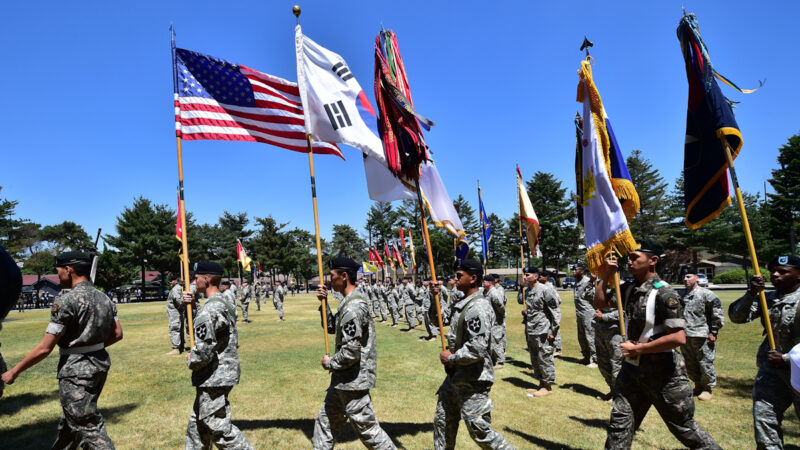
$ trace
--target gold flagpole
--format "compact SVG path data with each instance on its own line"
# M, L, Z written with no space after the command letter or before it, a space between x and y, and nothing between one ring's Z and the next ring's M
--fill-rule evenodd
M431 271L432 282L437 283L435 268L433 261L432 252L425 216L425 211L418 178L416 181L416 188L420 210L421 216L422 233L424 238L427 251L428 261ZM434 297L437 314L437 318L442 350L443 351L447 350L444 332L443 331L443 324L441 312L441 307L438 293L434 293Z
M313 155L311 138L308 134L306 136L307 140L311 187L314 221L318 269L319 281L320 285L324 285L324 278L322 262L322 253L319 229L318 211L315 181L315 175L313 159ZM325 354L329 355L328 329L326 300L323 298L321 303L323 327L323 334L325 346ZM295 13L299 18L299 7Z
M761 276L760 269L752 236L745 206L734 167L734 163L731 152L730 146L726 138L723 136L719 138L722 142L727 160L729 170L737 201L738 208L742 219L744 232L749 251L753 271L755 276ZM762 289L760 292L760 306L762 310L762 318L770 347L773 351L776 348L768 309L765 294Z

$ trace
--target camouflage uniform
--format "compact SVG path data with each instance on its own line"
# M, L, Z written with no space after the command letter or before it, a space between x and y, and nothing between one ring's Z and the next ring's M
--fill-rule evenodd
M102 292L94 288L90 281L84 281L58 296L51 307L51 317L45 333L60 336L58 343L60 355L57 376L59 384L59 395L63 412L58 427L58 437L52 448L57 449L76 448L80 446L88 448L115 448L106 431L104 420L97 408L97 402L105 383L110 366L110 358L103 344L115 334L117 315L116 305Z
M248 285L249 286L243 286L241 290L241 298L240 296L241 307L243 314L243 321L249 322L249 305L253 297L253 290L252 286Z
M415 287L415 293L412 297L415 307L415 314L418 322L422 323L424 322L427 311L425 303L426 303L426 298L428 295L428 290L424 285L420 285Z
M185 318L185 308L181 299L182 289L179 283L170 289L166 302L166 312L168 320L169 336L173 348L183 352L185 345L184 334Z
M783 449L783 433L781 427L785 411L793 404L796 414L800 417L800 397L793 391L790 381L789 352L800 339L800 333L795 327L795 317L800 301L800 289L779 296L775 291L765 292L776 349L782 353L786 366L778 368L769 364L767 357L769 346L766 337L759 347L757 353L757 363L758 369L753 388L753 412L756 444L758 449ZM761 318L762 314L758 298L747 293L729 306L728 313L732 323L744 323Z
M579 345L584 359L592 363L597 361L595 341L594 318L594 308L593 304L594 296L594 286L589 276L583 276L580 281L576 282L573 290L576 313L576 317L578 338Z
M556 288L552 283L549 282L544 284L544 286L550 289L553 294L556 301L556 307L553 311L556 323L556 328L552 345L554 352L560 353L562 350L562 338L560 332L561 315L560 306L562 301L560 296Z
M238 311L235 306L237 302L235 294L233 290L229 288L229 289L226 290L221 294L227 302L234 306L234 321L238 321Z
M506 326L505 322L506 316L506 307L507 299L504 290L499 286L493 286L488 292L486 297L490 302L493 308L495 315L495 322L492 326L491 332L493 341L492 350L494 359L498 365L504 364L505 360L506 338Z
M716 377L714 364L715 358L716 342L710 342L708 338L710 333L716 336L724 324L724 312L719 298L708 289L697 286L691 291L685 294L683 298L684 318L686 322L686 344L681 347L681 352L685 360L687 373L696 386L712 388L716 386Z
M257 283L255 287L255 300L257 307L257 311L261 311L261 303L264 299L265 290L265 286L261 283Z
M426 331L430 337L439 337L438 316L436 306L433 304L435 300L433 295L428 287L422 287L422 297L423 303L422 308L424 312L424 319Z
M416 296L416 290L412 284L408 283L403 285L401 292L402 292L402 303L404 308L405 314L405 318L409 325L409 328L415 328L417 324L415 319L417 314L415 312L416 308L415 304L411 298Z
M596 360L600 372L610 389L613 390L619 371L621 370L623 358L620 345L624 340L619 328L619 312L617 308L608 308L601 310L603 316L596 322L594 328L595 333L596 353Z
M553 345L548 339L548 335L556 336L558 329L558 304L553 290L539 282L532 287L527 287L525 294L526 321L525 325L526 337L534 376L546 383L555 383L555 370L553 354Z
M283 286L275 286L273 293L273 304L279 315L279 319L283 320L284 316L283 306L284 298L286 291Z
M684 445L690 448L720 448L713 439L693 418L695 406L683 359L679 352L671 350L664 352L640 355L638 366L625 361L614 386L613 402L605 449L631 448L634 432L640 425L650 407L654 406L672 434ZM628 333L633 339L641 336L645 328L647 305L651 291L656 289L654 320L650 342L666 335L667 330L684 329L685 323L680 306L679 295L656 275L639 285L631 283L622 286L624 311L628 321Z
M391 315L393 325L397 325L399 316L398 309L398 303L400 300L399 286L395 286L395 288L387 290L387 301L390 315Z
M315 421L313 440L313 449L332 449L336 438L340 433L348 420L363 444L369 449L392 449L396 448L391 439L380 426L374 412L369 390L376 385L377 353L375 327L366 298L360 293L352 292L341 302L335 317L328 308L325 312L327 316L328 333L335 335L335 353L325 366L331 373L331 381L322 406Z
M239 383L240 371L237 347L238 335L235 323L235 303L230 303L225 296L218 293L211 296L200 310L194 321L195 344L191 351L187 365L192 371L192 384L196 389L196 396L188 423L185 444L185 449L211 449L212 442L217 448L248 449L253 448L238 428L231 423L231 407L227 397L233 387Z
M492 305L477 292L451 305L453 313L451 325L447 334L448 349L451 353L449 366L446 366L447 375L437 392L438 398L434 418L434 449L454 449L460 420L463 419L471 438L483 449L514 449L501 434L491 428L491 416L492 404L489 394L494 381L494 364L491 354L492 339L491 329L495 321Z
M388 298L388 287L382 283L376 287L377 295L382 321L386 321L388 310L387 304Z

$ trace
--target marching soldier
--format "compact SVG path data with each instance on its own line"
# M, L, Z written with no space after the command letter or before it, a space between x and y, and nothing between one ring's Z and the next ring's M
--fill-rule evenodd
M576 316L578 339L579 344L583 358L580 362L590 368L597 368L597 354L595 342L595 310L593 305L594 297L594 285L590 278L585 273L585 266L580 263L575 265L573 270L576 281L573 290Z
M685 325L678 294L659 278L656 272L657 266L664 248L654 240L645 239L638 242L639 249L628 254L628 271L635 277L635 281L622 286L622 301L625 315L628 319L628 335L631 340L621 343L621 350L626 359L616 381L610 421L607 431L606 449L631 448L634 433L641 423L650 407L654 406L672 434L684 445L690 448L704 448L721 449L713 439L694 419L694 401L682 356L673 350L685 342ZM606 273L596 288L594 306L599 309L612 307L616 304L615 293L607 294L608 280L614 279L618 269L617 258L613 255L606 260Z
M261 311L261 304L264 299L264 293L265 287L263 281L257 281L255 284L255 300L257 307L257 311Z
M416 291L411 283L409 277L405 277L403 280L402 288L402 303L404 308L406 321L408 322L409 326L408 332L414 332L416 327L416 312L415 314L416 307L412 298L416 296Z
M387 294L387 300L390 316L391 314L392 322L391 327L397 327L399 321L399 317L398 304L401 299L401 295L399 292L399 288L390 280L392 279L387 279L386 283L388 287Z
M329 261L331 288L345 296L334 317L329 308L320 312L327 315L328 333L335 335L335 353L332 357L325 354L321 362L322 368L331 372L331 381L322 406L315 421L313 440L313 449L332 449L336 438L348 420L364 445L371 449L396 449L391 439L380 426L374 412L369 390L375 386L377 350L374 324L367 300L361 293L355 292L354 282L360 265L350 258L338 257ZM327 299L328 290L321 284L316 293L319 300Z
M228 280L221 282L219 289L222 295L230 304L234 305L234 321L237 322L238 320L238 311L236 308L237 301L236 297L232 288L232 283ZM202 292L197 291L196 286L192 293L197 295L198 299L199 298L204 295Z
M183 352L185 347L184 332L185 310L181 296L182 292L182 288L179 279L173 275L169 278L172 286L167 297L166 304L166 311L168 322L169 335L172 346L172 350L165 355L177 355Z
M242 284L240 302L241 300L241 307L243 314L243 323L250 323L249 316L249 305L253 296L253 289L249 284L247 280L243 280Z
M611 403L616 379L622 366L623 358L620 345L624 340L619 327L619 311L615 306L601 309L596 309L594 314L595 326L595 339L597 362L600 372L609 387L609 393L597 397L597 399ZM594 297L594 276L590 273L587 277L592 287L592 294Z
M504 368L506 341L506 327L505 323L506 315L506 305L507 301L504 290L499 285L499 276L495 274L488 274L484 279L485 296L492 306L495 313L495 322L492 326L492 346L493 358L496 362L495 371Z
M771 282L776 291L766 293L766 297L776 350L770 350L766 337L758 349L756 358L758 369L753 388L753 412L756 444L758 448L783 449L783 435L781 424L785 412L792 403L796 413L800 416L800 395L792 389L789 361L789 352L800 340L797 312L800 301L800 257L791 255L774 257L768 265ZM758 298L765 285L763 278L752 276L747 293L730 305L728 313L732 323L745 323L761 318L762 314Z
M477 260L456 260L455 267L458 287L466 296L451 306L453 311L451 326L447 335L448 349L441 352L440 361L445 367L447 374L437 393L438 397L434 418L434 449L454 449L460 420L464 420L471 438L482 448L495 449L514 449L501 434L491 428L491 418L492 404L489 394L494 381L494 363L491 353L491 329L495 321L493 307L478 291L483 271L481 264ZM438 291L438 285L433 288Z
M192 372L192 384L196 390L196 396L188 423L185 444L185 449L209 449L213 442L218 448L243 449L252 449L252 446L237 427L231 423L231 408L228 398L230 391L239 383L240 369L237 346L238 342L235 314L235 303L231 303L218 291L223 271L222 266L214 262L203 261L196 264L195 269L198 293L204 293L208 299L194 320L195 344L187 356L187 366ZM194 293L183 293L184 302L191 305L194 301Z
M60 355L57 374L60 401L63 411L58 427L58 436L52 448L75 448L79 447L113 449L114 445L107 433L103 418L97 409L97 402L105 383L110 366L110 358L105 348L121 340L123 333L114 303L103 293L95 288L89 277L91 266L91 257L83 252L70 251L56 256L56 267L61 285L67 292L58 296L51 309L51 317L42 340L27 356L12 369L2 374L2 381L11 385L21 373L43 360L58 346Z
M561 303L561 299L559 294L553 283L550 282L551 277L557 276L557 272L551 272L546 270L541 272L539 280L539 284L551 290L556 300L557 307L554 311L557 325L555 337L553 341L553 346L554 356L561 356L562 352L562 340L560 332L561 314L560 307Z
M284 321L284 317L283 304L286 292L285 288L282 286L281 282L277 281L276 280L273 295L273 304L279 315L279 321Z
M708 289L698 286L696 270L690 268L685 272L684 283L686 290L683 299L684 317L686 321L686 344L681 347L681 352L685 360L687 372L690 379L695 385L693 393L700 401L708 401L712 399L712 389L716 384L716 377L714 364L715 360L717 335L724 324L724 313L720 299Z
M388 294L387 289L382 280L378 280L376 290L378 302L382 319L381 322L386 322L387 320L388 307L387 306Z
M553 350L553 342L558 331L558 303L557 296L552 289L538 282L539 276L539 269L534 266L524 268L524 280L528 286L525 292L525 306L522 312L525 322L526 340L530 354L533 373L540 381L539 389L526 389L528 393L536 397L548 396L552 394L552 385L555 381L555 370Z

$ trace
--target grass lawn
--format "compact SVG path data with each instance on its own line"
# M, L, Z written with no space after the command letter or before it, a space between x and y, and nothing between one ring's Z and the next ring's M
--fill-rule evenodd
M316 298L298 294L285 302L286 322L279 323L271 302L258 313L251 304L251 324L239 324L242 378L231 394L233 420L256 448L310 448L314 421L329 383L329 375L318 365L324 350ZM194 394L184 356L164 356L170 349L164 303L119 305L125 340L110 348L112 367L99 405L117 449L182 448ZM602 448L610 406L594 397L608 390L599 372L576 363L580 357L571 292L562 292L562 329L564 356L556 360L556 385L553 396L536 399L527 397L524 390L535 385L527 365L529 361L515 293L510 296L508 327L507 367L495 373L496 381L491 396L494 403L493 426L518 448ZM384 324L376 324L379 356L377 387L371 391L378 420L399 447L418 449L432 448L432 423L437 388L445 375L438 360L439 342L417 341L421 333L403 333ZM697 402L697 421L725 448L753 448L751 386L756 372L755 353L761 338L760 323L741 325L727 323L719 335L717 361L718 386L710 403ZM58 357L54 354L21 376L13 386L7 386L0 404L0 448L48 448L54 440L60 412L55 374ZM41 339L49 317L48 310L10 314L0 335L2 353L11 368ZM634 448L677 448L682 446L668 431L655 410L651 409L634 441ZM789 412L783 426L787 445L800 445L800 424L794 412ZM339 448L363 448L349 427L339 439ZM476 448L462 424L458 438L457 448ZM741 293L726 291L720 292L725 308Z

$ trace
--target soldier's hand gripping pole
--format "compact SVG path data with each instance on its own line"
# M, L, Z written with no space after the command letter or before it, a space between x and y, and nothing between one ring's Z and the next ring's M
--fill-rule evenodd
M616 302L619 315L619 321L620 333L624 340L627 337L623 307L620 284L619 268L616 269L613 282L616 298ZM608 259L613 260L614 262L618 262L616 250L612 250L609 254Z

